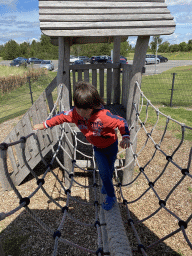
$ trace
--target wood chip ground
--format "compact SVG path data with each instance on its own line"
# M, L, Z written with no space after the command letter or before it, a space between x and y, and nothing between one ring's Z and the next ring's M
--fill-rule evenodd
M21 209L16 213L5 219L0 222L0 237L7 255L12 256L45 256L52 255L53 251L54 239L45 232L28 214L25 209ZM162 208L155 216L146 221L135 226L140 236L142 243L147 246L165 236L178 228L178 221ZM178 187L171 195L166 206L183 220L186 220L192 212L192 184L190 179L186 177ZM29 207L36 215L52 229L55 230L59 226L62 216L62 211L46 197L40 190L31 200ZM97 247L97 234L95 228L83 227L75 223L71 220L67 218L67 220L61 235L68 240L90 249L95 250ZM188 256L192 255L192 251L186 242L181 232L177 233L146 253L150 256L173 256L177 255ZM132 219L135 221L145 218L156 210L159 206L157 198L151 189L140 200L135 203L129 205ZM155 184L155 188L160 198L164 200L170 191L183 174L170 163L163 175ZM69 211L74 217L87 223L94 223L95 215L94 206L87 206L78 204L74 202L70 204ZM46 176L44 187L49 194L64 206L66 202L66 196L60 186L51 173ZM130 188L123 187L123 191L124 197L129 201L136 200L148 187L148 183L142 174ZM158 152L145 171L151 182L155 180L161 172L165 165L166 161L163 155ZM7 212L19 205L19 201L13 191L6 191L0 195L0 212ZM182 168L186 168L188 159L191 142L185 141L173 158ZM72 195L78 199L85 202L93 202L92 191L75 185L72 189ZM59 243L58 255L78 256L92 255L66 244ZM160 148L170 154L178 145L180 140L175 138L172 133L168 131ZM35 179L27 179L25 183L17 187L24 198L37 188ZM125 228L132 248L136 248L137 244L132 231L127 222L127 216L124 205L120 204L123 220L125 224ZM140 166L144 166L151 157L154 152L154 146L150 141L138 158ZM20 118L17 118L0 124L0 141L1 143ZM90 176L82 171L76 170L78 174L76 178L81 183L87 185L92 182ZM146 140L146 135L141 132L138 137L138 148L142 147ZM162 134L162 130L155 130L153 135L154 141L159 141ZM191 220L186 230L189 239L192 243L192 223ZM63 176L60 168L55 168L53 172L63 181ZM41 164L35 171L39 174L45 169ZM140 173L137 166L134 172L134 177ZM117 195L119 202L123 202L119 198L119 192L117 187ZM141 255L134 251L133 256ZM190 167L190 173L192 173L192 167Z

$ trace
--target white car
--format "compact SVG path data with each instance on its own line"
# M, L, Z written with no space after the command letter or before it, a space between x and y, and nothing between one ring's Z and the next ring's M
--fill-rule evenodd
M44 68L50 71L54 70L54 65L51 60L43 60L40 65L40 68Z
M145 64L155 64L155 63L159 64L160 62L160 60L157 56L157 59L155 55L146 55L145 62Z
M70 55L70 64L74 64L75 61L80 60L79 57L74 56Z

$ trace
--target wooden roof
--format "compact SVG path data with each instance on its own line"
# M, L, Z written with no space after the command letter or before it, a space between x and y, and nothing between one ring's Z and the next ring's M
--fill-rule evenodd
M59 36L70 37L73 43L87 43L91 41L98 42L112 41L114 36L122 36L125 41L128 36L147 36L171 34L175 31L175 23L171 14L163 0L96 0L98 1L90 0L72 0L65 1L49 0L45 1L39 0L39 10L40 28L43 33L54 38L58 38Z

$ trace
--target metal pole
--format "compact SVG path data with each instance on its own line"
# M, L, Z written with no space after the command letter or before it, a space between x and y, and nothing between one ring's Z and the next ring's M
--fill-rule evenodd
M30 93L31 97L31 102L33 106L33 98L32 93L33 93L31 89L31 86L30 77L27 77L29 84Z
M174 85L175 77L176 73L173 73L172 86L171 93L170 106L171 108L172 106L172 101L173 97Z

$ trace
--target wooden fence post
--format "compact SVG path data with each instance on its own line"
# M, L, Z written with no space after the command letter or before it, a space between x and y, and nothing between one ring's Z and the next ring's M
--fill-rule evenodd
M151 37L147 36L139 36L136 43L135 52L130 79L130 86L128 90L127 112L127 121L130 128L134 120L136 120L136 112L133 106L133 103L135 103L138 111L140 97L140 92L139 94L136 84L136 80L140 86L141 82L142 70L145 62L145 58L148 46L149 38ZM125 165L126 165L132 161L132 162L124 171L122 184L126 184L131 182L133 178L133 174L134 166L133 155L130 149L130 148L126 150L126 154ZM137 132L137 124L136 122L134 126L131 130L131 133L130 138L132 142ZM134 154L135 152L136 154L137 140L137 139L135 139L132 146Z
M114 91L113 99L113 103L120 103L120 96L121 92L120 87L120 72L119 68L114 68L113 71L113 93ZM113 63L120 63L120 49L121 37L119 36L115 37L114 38L114 42L113 59Z

